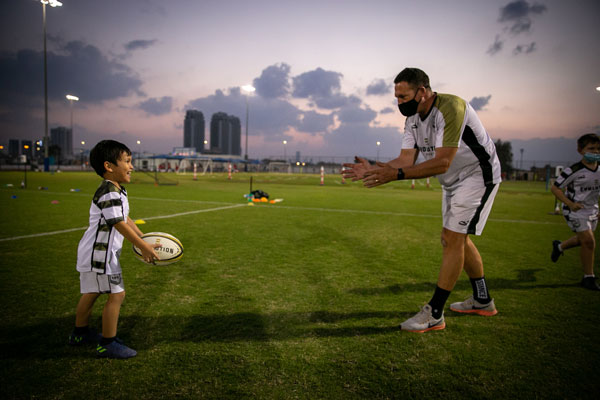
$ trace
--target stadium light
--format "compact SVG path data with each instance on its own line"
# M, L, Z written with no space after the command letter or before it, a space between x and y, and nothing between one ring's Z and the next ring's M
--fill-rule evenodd
M249 109L248 96L253 93L256 89L253 86L249 85L245 85L240 88L245 92L246 92L245 100L246 106L246 122L245 145L245 170L247 173L248 169L248 129L249 113Z
M376 143L377 148L377 152L376 161L378 161L379 155L379 151L381 143L382 142L378 141Z
M599 91L600 91L600 86L596 87L596 90Z
M45 171L49 171L49 150L48 127L48 110L47 79L47 57L46 34L46 5L48 4L52 7L57 7L62 6L62 2L55 0L41 0L42 5L43 9L43 37L44 59L44 82L45 116L44 147L44 167Z
M287 162L286 157L287 159L286 154L286 150L287 140L283 140L284 150L284 162Z

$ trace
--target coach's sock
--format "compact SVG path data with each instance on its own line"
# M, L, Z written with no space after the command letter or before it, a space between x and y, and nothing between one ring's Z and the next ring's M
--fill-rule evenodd
M89 333L89 326L77 327L76 325L73 332L74 335L81 336Z
M562 253L564 251L562 247L562 242L560 242L557 247L560 252Z
M115 341L116 336L108 338L102 337L99 344L102 346L104 346L108 345L114 341Z
M588 275L589 274L584 274L583 278L585 279L586 278L595 278L595 275L594 274Z
M429 303L432 309L432 316L436 319L440 319L443 313L444 306L451 292L443 289L438 286L437 285L433 296Z
M470 278L471 283L473 291L473 296L475 300L482 304L487 304L491 301L485 280L485 276L480 278Z

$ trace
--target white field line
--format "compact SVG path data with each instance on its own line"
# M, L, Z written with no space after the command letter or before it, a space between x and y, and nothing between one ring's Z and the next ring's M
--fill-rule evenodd
M227 209L241 207L245 204L235 204L227 206L219 207L209 209L197 210L186 212L167 215L151 217L143 218L141 219L147 220L151 220L169 218L201 213L216 211ZM87 229L87 225L86 227L74 228L63 230L50 232L46 232L28 235L18 236L6 238L1 238L0 242L22 239L38 237L67 233L75 231L83 230Z

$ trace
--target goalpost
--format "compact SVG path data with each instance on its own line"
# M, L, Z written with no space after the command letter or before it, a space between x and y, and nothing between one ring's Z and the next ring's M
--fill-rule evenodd
M288 172L286 173L291 174L292 170L292 167L290 163L286 162L279 162L273 161L269 163L268 168L268 172L271 173L283 173Z

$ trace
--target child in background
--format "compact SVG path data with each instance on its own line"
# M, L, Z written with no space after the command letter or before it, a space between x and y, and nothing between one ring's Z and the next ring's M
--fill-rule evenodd
M583 272L582 286L587 289L600 291L593 269L594 263L595 240L594 235L598 222L599 208L598 203L600 195L600 171L599 167L600 155L600 138L597 134L589 133L580 137L577 142L577 150L583 157L581 161L565 169L557 179L551 189L552 193L563 203L563 214L569 228L576 234L565 241L554 240L551 256L551 261L556 262L566 249L581 246L580 255Z

